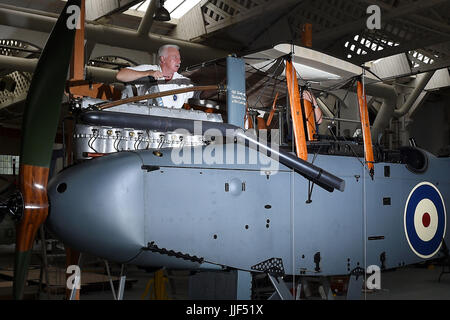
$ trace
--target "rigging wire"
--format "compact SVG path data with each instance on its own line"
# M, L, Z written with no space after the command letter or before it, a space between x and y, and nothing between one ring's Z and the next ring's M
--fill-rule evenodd
M351 87L355 85L356 81L360 75L357 75L343 81L333 86L326 89L320 91L324 92L337 90L345 86L347 87L345 95L342 100L346 99L349 93ZM354 156L361 164L367 171L368 169L366 166L359 158L356 152L349 142L343 137L344 141L346 142ZM260 91L261 93L258 97L256 104L260 103L261 97L267 86L269 81L273 78L278 79L272 75L268 77L264 84L264 88ZM252 68L260 72L265 72L261 70L271 64L275 63L277 59L282 58L280 57L271 60L261 68L257 68L251 65L248 65ZM296 74L299 79L305 83L306 88L310 91L311 87L310 82L303 78L296 69ZM382 82L384 82L380 77L373 72L363 67L364 70L367 70L380 80ZM330 127L329 130L336 142L338 140L336 136ZM318 152L320 152L321 146L315 153L313 160L313 163L317 156ZM280 59L280 62L273 73L275 74L281 64L282 60ZM293 46L291 50L291 56L294 52ZM281 78L277 81L283 81Z
M266 73L263 69L268 66L275 63L279 58L284 57L282 56L275 58L269 60L268 58L266 61L270 61L268 63L258 68L252 65L247 62L245 64L259 72Z
M350 84L347 89L346 92L346 93L343 99L342 100L342 101L346 101L344 100L346 99L349 92L350 88L354 86L357 80L358 76L355 76L350 79L351 80Z
M351 145L345 138L345 136L343 136L344 141L348 143L346 144L350 149L354 155L355 158L360 162L364 169L368 171L370 175L370 172L368 166L366 166L366 163L364 163L361 161ZM338 141L337 137L331 129L329 126L329 130L336 142L337 141ZM355 83L358 76L356 77L352 77L352 86ZM349 91L349 87L343 100L345 100L346 97ZM361 76L363 76L362 74Z
M295 217L295 211L294 194L295 196L294 187L295 187L294 180L294 171L292 168L290 175L290 187L291 192L290 196L291 202L291 244L292 252L291 250L292 264L292 270L295 270L295 225L294 221ZM295 143L294 130L292 127L291 139L292 143L292 150L295 155L294 147ZM289 108L287 104L285 109L290 110L291 101L290 100L290 94L286 94L286 101L289 102ZM294 53L294 46L295 45L291 44L291 50L290 54L291 60ZM293 273L293 286L295 286L295 272L291 272ZM287 79L287 71L286 73L286 81ZM294 76L291 80L293 81ZM288 120L289 123L289 117Z
M271 75L266 76L267 79L263 82L263 87L260 91L259 89L259 94L254 105L261 104L264 108L264 106L261 102L261 98L267 87L270 82L270 80L275 79L274 88L272 92L272 96L275 89L277 78L275 75L282 64L283 59L279 59L280 57L277 58L270 61L270 62L263 66L259 69L251 65L248 65L251 67L256 70L260 72L265 72L261 70L271 64L275 65L278 59L279 60L278 64L275 69Z
M365 167L365 164L361 161L356 153L352 147L351 144L345 144L349 146L356 159L360 162L363 167ZM338 140L336 136L333 131L332 131L330 127L328 128L329 130L336 142L338 142ZM344 136L343 138L345 142L350 142L346 140Z

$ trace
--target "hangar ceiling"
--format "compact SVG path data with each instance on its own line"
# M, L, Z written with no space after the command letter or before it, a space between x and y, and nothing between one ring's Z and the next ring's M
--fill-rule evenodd
M305 23L312 24L312 49L359 65L400 54L410 66L402 76L448 67L450 63L450 0L359 0L355 1L339 0L200 0L184 15L167 22L153 21L152 17L156 7L155 0L151 1L145 12L129 8L148 5L142 0L86 0L87 14L86 37L86 51L88 55L98 43L124 49L122 58L126 58L126 50L137 50L145 53L154 52L162 43L173 42L179 44L182 49L184 62L183 67L235 53L242 55L270 48L281 43L302 44L302 28ZM1 60L5 56L28 58L37 58L45 39L42 35L48 34L57 16L66 3L61 0L0 0L0 75L14 73L18 91L10 93L4 90L0 102L1 123L20 123L21 106L30 76L31 69ZM371 13L366 10L371 4L381 8L381 28L370 30L366 24ZM120 58L107 58L112 60L103 62L98 60L89 62L102 67L117 68L121 67L128 62ZM398 74L388 72L383 78L395 78ZM166 0L166 6L175 1L182 5L184 0ZM12 35L25 34L23 39L12 38Z
M280 0L276 1L262 0L202 0L181 18L166 22L150 22L150 33L202 44L229 52L240 53L264 49L283 42L301 45L301 30L304 23L312 23L312 48L343 59L347 59L356 64L377 59L399 53L419 52L433 60L435 64L445 65L449 63L450 47L450 1L446 0L419 1L415 0L360 0L356 1L340 0ZM134 0L95 0L87 0L87 20L96 24L138 30L144 13L142 11L128 10L131 6L143 2ZM0 0L0 8L32 13L39 15L56 17L66 2L59 0ZM370 15L366 12L369 5L377 5L381 10L381 29L369 30L366 25L367 20ZM2 24L11 25L7 19L2 19ZM148 11L155 10L150 4Z

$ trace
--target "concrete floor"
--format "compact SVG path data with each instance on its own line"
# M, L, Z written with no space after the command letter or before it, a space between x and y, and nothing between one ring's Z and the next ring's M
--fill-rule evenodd
M147 272L134 266L129 266L126 274L126 278L129 282L129 288L124 289L123 300L150 300L150 296L151 286L150 290L146 290L150 280L154 280L154 272ZM166 284L166 292L168 300L185 300L189 299L189 271L182 270L172 271L165 272L168 281ZM83 293L80 298L83 300L110 300L114 299L111 288L108 284L103 290ZM115 286L116 294L118 291L118 283ZM116 269L118 274L120 268L117 264Z
M450 273L443 275L439 283L438 280L442 267L435 264L409 266L387 271L381 272L381 290L364 291L361 296L364 300L450 300ZM127 266L127 287L124 291L123 300L149 300L149 292L144 296L149 280L153 279L154 273L146 271L135 266ZM190 270L168 270L165 274L168 278L166 296L171 300L190 300L189 283ZM101 286L94 287L92 291L82 291L81 300L112 300L113 296L109 282L105 281ZM0 245L0 272L13 267L14 246L8 246ZM104 273L105 268L103 261L93 257L84 257L81 269ZM45 300L49 298L53 300L64 300L64 293L53 293L49 296L44 291L34 298ZM7 278L0 279L0 293L9 291ZM120 264L110 264L112 276L120 276ZM32 262L39 265L39 251L38 249ZM37 293L37 285L28 287L28 291ZM62 271L65 262L60 262ZM205 300L214 299L210 297L205 297ZM116 280L116 292L119 286Z
M419 266L405 267L390 271L381 272L381 290L366 291L362 293L361 298L365 300L450 300L450 274L444 274L439 283L438 280L442 267L433 265L427 266ZM168 285L168 295L171 300L185 300L189 299L189 272L185 271L172 271L169 277L171 284ZM140 300L145 290L148 281L152 275L136 268L132 268L128 270L128 278L136 280L133 284L131 288L124 291L124 300ZM80 297L84 300L107 300L113 298L110 288L106 288L103 291L89 292Z
M381 289L370 293L364 293L363 298L370 300L450 300L450 274L443 274L439 283L438 279L443 267L432 264L428 266L419 265L400 268L392 271L381 272Z

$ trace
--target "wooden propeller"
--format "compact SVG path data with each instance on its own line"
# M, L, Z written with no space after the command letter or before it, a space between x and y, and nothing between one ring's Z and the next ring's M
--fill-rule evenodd
M26 101L22 127L22 136L20 160L20 172L19 187L23 203L23 210L20 220L17 225L16 238L13 295L15 299L22 299L27 276L33 243L39 228L46 219L48 215L47 183L53 146L59 120L62 97L63 96L69 63L71 57L76 27L76 21L79 17L80 10L75 10L80 8L81 0L69 0L58 19L48 39L33 75Z

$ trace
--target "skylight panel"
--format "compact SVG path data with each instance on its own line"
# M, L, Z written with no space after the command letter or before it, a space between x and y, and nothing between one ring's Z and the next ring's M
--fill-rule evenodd
M171 18L179 19L196 5L202 0L165 0L164 3L164 7L169 11ZM147 0L142 2L131 7L130 10L134 10L142 12L146 11L151 1L160 1L158 0Z

